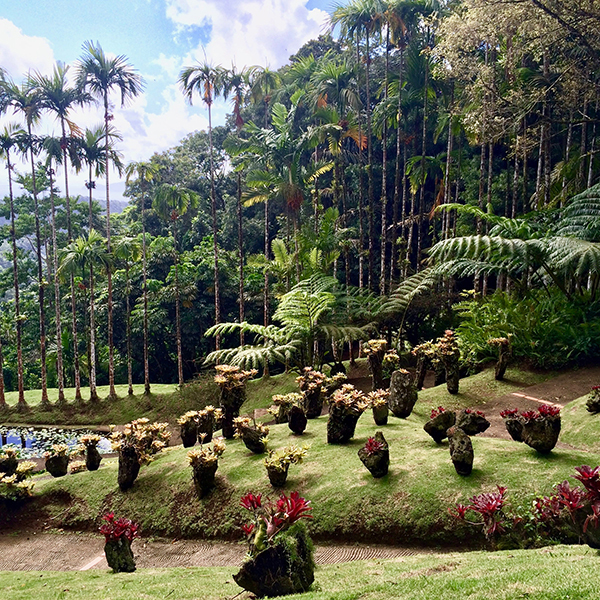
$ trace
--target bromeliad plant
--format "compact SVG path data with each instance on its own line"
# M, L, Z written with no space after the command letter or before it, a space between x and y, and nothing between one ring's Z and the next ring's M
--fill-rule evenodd
M295 379L303 395L304 399L304 406L307 418L315 418L319 417L322 411L323 402L322 393L322 387L327 378L322 372L315 370L311 367L305 367L300 376Z
M449 513L456 518L475 526L482 527L486 537L490 542L496 534L500 534L504 532L509 520L504 511L506 500L506 494L507 488L501 486L497 486L497 492L491 492L478 494L469 499L469 504L457 504L454 509L449 509ZM478 520L469 520L466 515L478 515Z
M351 384L344 384L341 389L334 393L329 402L329 416L327 426L327 442L333 444L346 443L353 437L357 422L360 416L369 405L369 403L364 393L358 390Z
M300 447L295 445L291 445L274 451L269 451L268 455L264 460L264 464L270 481L273 487L283 487L286 481L290 464L300 464L309 451L309 446L304 446Z
M32 494L33 484L28 481L36 468L35 462L30 461L24 461L17 465L13 473L9 474L0 471L0 500L12 502L17 502L31 496Z
M193 480L198 497L202 498L215 487L215 475L218 468L218 460L222 455L226 448L223 438L215 438L212 443L212 446L205 446L201 443L200 447L193 449L188 452L188 459L193 472Z
M382 363L382 375L384 380L389 380L391 377L393 372L400 368L400 357L395 349L389 349L385 354Z
M225 364L215 365L216 374L214 378L215 383L219 386L221 392L220 399L221 409L223 413L222 425L224 438L232 439L234 435L233 419L239 416L239 411L241 407L246 399L246 385L248 380L259 372L255 368L247 371L239 369L239 367Z
M233 422L235 432L234 437L242 440L249 450L256 454L260 454L264 453L267 447L269 428L264 425L255 423L256 421L247 417L236 417Z
M557 443L561 427L560 407L551 405L543 404L536 410L523 411L519 413L517 409L508 409L499 413L505 422L506 428L514 441L523 442L541 453L549 453Z
M372 390L380 389L385 387L384 383L383 364L387 349L387 340L383 339L372 339L363 343L362 348L363 353L366 355L372 379Z
M367 400L372 410L374 420L377 425L381 426L388 423L389 409L388 402L390 394L389 390L379 389L378 390L372 391L367 394Z
M600 523L600 466L593 468L586 465L576 468L577 474L572 476L581 483L583 487L571 487L567 480L555 486L553 495L539 498L534 502L534 515L539 523L545 526L567 524L593 548L600 548L600 531L598 527Z
M70 458L70 447L66 444L53 444L49 450L44 453L45 467L49 474L55 477L60 477L66 475L68 470L68 465Z
M310 502L300 496L298 492L294 490L289 497L282 493L277 501L273 501L267 498L264 504L261 494L256 495L249 493L241 498L241 504L244 508L252 513L252 520L248 523L241 526L248 542L248 556L253 557L274 543L276 536L287 529L293 524L303 518L312 518Z
M111 424L111 433L110 437L113 450L119 453L118 485L122 492L131 488L139 473L140 466L152 461L154 456L165 448L170 438L170 433L167 429L169 423L150 423L147 418L142 418L126 424L122 431L116 431Z
M99 435L91 434L89 435L85 435L80 438L80 450L85 456L85 466L87 470L94 471L99 468L102 458L97 448L98 443L102 440ZM72 465L71 472L74 472Z
M105 521L98 530L105 536L105 545L104 549L107 562L112 569L114 573L121 572L131 572L135 571L136 567L131 547L133 540L139 536L139 525L129 519L123 518L115 518L114 513L110 512L103 515L102 519Z
M279 394L271 396L274 404L274 407L269 408L269 413L274 416L277 424L286 423L288 420L289 412L293 405L304 409L304 396L301 394L296 392L292 392L284 395Z
M460 351L458 339L452 330L446 330L444 336L438 339L437 348L437 353L444 366L446 374L446 383L448 392L452 394L458 393L459 387L460 370L459 367Z

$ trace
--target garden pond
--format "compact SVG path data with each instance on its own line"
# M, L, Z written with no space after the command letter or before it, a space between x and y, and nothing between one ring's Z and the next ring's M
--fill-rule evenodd
M22 426L0 426L0 447L10 447L16 450L18 458L39 458L54 444L66 444L72 449L79 445L80 438L85 435L96 434L101 435L101 440L97 446L98 451L103 454L112 452L110 441L105 436L103 432L94 431L89 429L45 427L41 428Z

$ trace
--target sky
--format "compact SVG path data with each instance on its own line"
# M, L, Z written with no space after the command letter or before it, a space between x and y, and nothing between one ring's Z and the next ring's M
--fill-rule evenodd
M110 97L114 105L114 124L123 138L118 146L125 163L149 159L152 154L173 148L186 134L207 128L207 112L198 97L191 107L178 89L177 78L182 68L206 61L222 67L259 65L277 69L306 42L325 32L328 13L334 0L0 0L0 65L15 82L20 82L28 71L50 75L56 60L74 66L82 53L82 46L85 41L99 42L108 55L124 55L145 80L145 92L123 108L117 95ZM82 128L92 128L102 123L101 107L93 106L73 112L73 120ZM86 176L70 175L70 194L86 196L85 182ZM213 106L213 124L223 124L231 106L220 101ZM46 116L38 128L39 133L58 134L60 125L50 116ZM111 198L120 199L124 187L122 180L115 174L111 176ZM0 171L0 194L7 194L6 170ZM95 198L103 198L105 191L103 181L96 181ZM0 127L19 120L10 113L0 118Z

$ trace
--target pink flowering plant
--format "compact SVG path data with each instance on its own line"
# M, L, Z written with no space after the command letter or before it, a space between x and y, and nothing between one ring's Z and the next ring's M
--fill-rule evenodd
M504 511L506 500L507 487L497 486L497 492L489 492L476 495L469 499L469 504L464 504L458 503L453 509L449 509L449 513L453 516L472 525L482 527L485 535L488 540L492 540L495 534L499 534L503 533L509 520Z
M139 536L139 525L129 519L123 518L115 518L114 512L110 512L103 515L102 519L106 522L101 525L99 530L105 537L106 542L114 542L124 538L131 543L133 539Z
M246 536L249 546L249 556L253 557L270 545L278 534L286 530L293 524L303 518L312 518L310 502L294 491L288 496L282 493L276 501L267 498L264 502L261 494L254 495L250 492L241 498L241 504L244 508L252 513L253 519L241 527Z

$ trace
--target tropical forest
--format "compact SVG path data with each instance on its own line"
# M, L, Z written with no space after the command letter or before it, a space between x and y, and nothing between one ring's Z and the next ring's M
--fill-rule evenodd
M0 200L0 579L9 599L172 598L438 599L451 594L483 600L593 598L600 583L600 239L600 9L593 0L351 0L332 5L323 33L294 51L283 67L192 62L177 74L178 94L207 118L208 128L190 132L173 147L135 162L126 156L114 116L143 93L147 82L131 60L89 40L75 63L56 62L51 72L10 72L0 64L0 178L8 191ZM83 106L97 112L96 128L79 125L73 115ZM123 198L114 196L110 178L125 179ZM85 177L86 196L71 192L75 177ZM43 119L53 120L55 133L48 136L39 126ZM224 125L213 113L226 104Z

